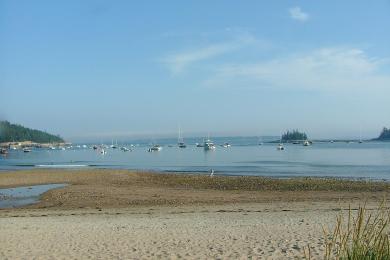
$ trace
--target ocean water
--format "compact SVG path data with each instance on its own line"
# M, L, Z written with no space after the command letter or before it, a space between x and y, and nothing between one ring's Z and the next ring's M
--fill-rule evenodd
M186 139L187 148L181 149L176 146L176 140L172 139L156 140L164 148L158 152L146 152L150 145L147 141L137 141L122 143L118 145L130 147L130 143L134 145L131 152L124 152L119 149L106 148L107 154L103 154L90 148L79 148L75 147L71 149L61 150L34 149L29 154L19 150L13 150L6 156L0 157L0 171L36 168L115 168L124 169L147 170L162 172L178 172L198 174L207 174L212 168L216 174L230 175L269 176L279 178L304 177L329 177L382 180L390 180L390 142L372 142L356 143L337 142L333 143L325 142L315 142L312 146L306 147L301 145L285 144L285 151L278 151L275 143L266 143L258 146L258 138L250 138L237 137L233 138L215 138L214 142L218 145L214 151L206 151L202 148L194 146L196 142L203 142L200 138ZM233 145L227 149L219 145L228 142ZM262 138L263 143L270 140L266 138Z

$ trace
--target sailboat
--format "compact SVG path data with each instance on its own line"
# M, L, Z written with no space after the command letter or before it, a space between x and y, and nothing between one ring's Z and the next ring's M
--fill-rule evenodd
M260 137L259 136L257 142L258 140L258 144L259 146L263 145L262 138Z
M209 135L208 136L208 137L206 141L204 141L204 150L214 150L216 148L215 144L211 141Z
M116 143L114 146L113 140L112 138L112 145L110 146L112 149L116 149L118 146L117 140L116 139Z
M363 143L362 136L362 131L360 128L359 142L359 144L362 144Z
M280 150L284 150L284 147L282 143L282 134L280 134L280 141L277 147L277 150L282 151Z
M185 145L184 140L182 136L181 135L181 130L179 125L178 138L178 147L181 148L186 148L186 143Z

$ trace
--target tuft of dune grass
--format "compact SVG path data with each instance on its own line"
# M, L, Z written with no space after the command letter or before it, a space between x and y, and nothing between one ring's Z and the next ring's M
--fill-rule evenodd
M355 214L350 208L347 216L345 216L341 213L337 216L334 229L330 232L324 229L325 252L324 257L325 260L337 259L338 260L386 260L390 259L390 231L389 227L390 221L390 210L382 204L375 210L371 211L367 210L365 206L360 206ZM304 251L305 259L311 259L310 246Z

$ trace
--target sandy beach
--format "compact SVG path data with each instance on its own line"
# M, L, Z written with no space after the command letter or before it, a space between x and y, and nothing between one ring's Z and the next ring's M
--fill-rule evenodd
M5 173L0 174L0 188L50 183L69 183L67 187L46 192L39 203L16 209L0 209L0 259L114 259L175 258L198 259L210 258L225 259L249 258L258 259L301 259L304 255L304 248L310 247L313 259L321 259L323 255L323 227L331 229L337 215L341 212L347 213L349 205L354 209L360 204L367 202L368 208L375 208L389 190L389 184L380 182L376 183L312 180L275 180L258 178L191 176L147 173L110 170L88 171L35 170Z

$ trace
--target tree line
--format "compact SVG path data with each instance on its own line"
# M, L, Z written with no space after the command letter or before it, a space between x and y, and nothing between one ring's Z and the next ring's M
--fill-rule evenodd
M38 143L54 143L65 142L59 135L53 135L43 131L27 128L21 125L17 124L12 124L7 121L0 121L0 142L15 142L30 141Z

